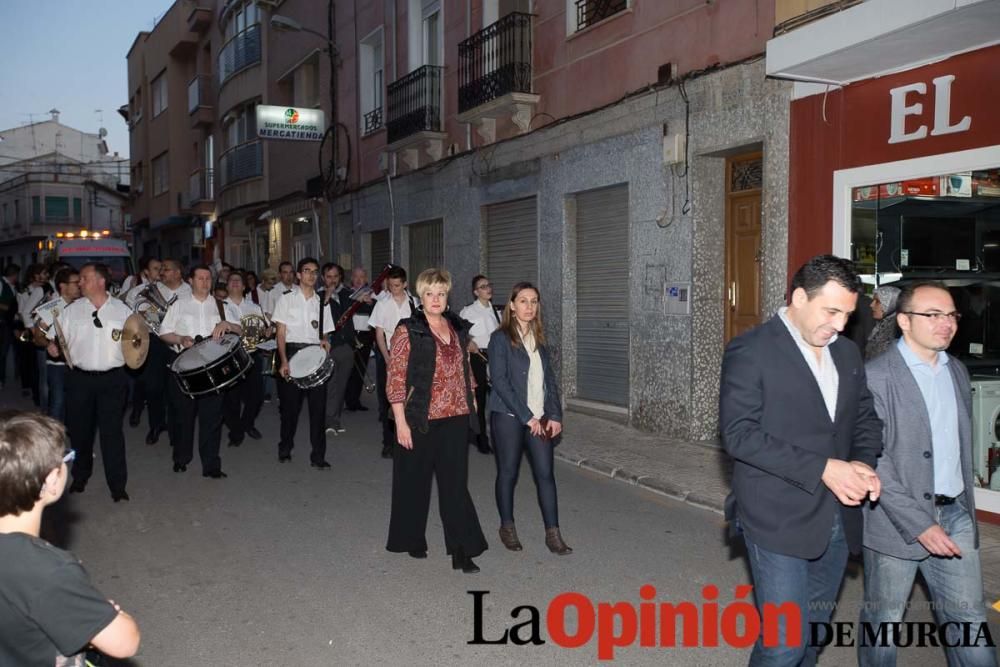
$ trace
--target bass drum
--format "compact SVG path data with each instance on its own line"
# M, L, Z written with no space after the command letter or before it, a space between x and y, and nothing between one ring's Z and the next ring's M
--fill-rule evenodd
M242 345L240 337L232 333L227 333L218 341L212 338L203 339L180 353L171 365L171 369L175 374L181 390L187 395L193 397L214 392L219 393L235 384L246 375L253 366L252 358Z
M299 350L289 361L289 375L288 380L302 389L310 389L321 385L330 378L334 370L334 361L320 345L310 345Z

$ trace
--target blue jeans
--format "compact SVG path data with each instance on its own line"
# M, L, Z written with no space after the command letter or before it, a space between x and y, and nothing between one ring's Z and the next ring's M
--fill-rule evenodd
M754 543L744 531L744 536L754 584L755 601L760 617L764 618L764 606L767 602L777 606L792 601L801 611L800 641L798 646L788 646L786 616L779 615L779 646L767 647L763 646L763 631L754 648L748 665L755 666L815 666L819 649L809 646L810 634L810 623L828 623L845 573L848 551L839 511L835 515L827 548L819 558L810 560L768 551Z
M979 551L974 546L974 526L963 494L952 505L935 506L937 522L958 546L962 553L957 559L931 556L919 561L898 558L864 548L864 603L861 613L861 622L871 624L876 631L879 624L903 621L917 571L921 573L929 589L936 620L940 625L949 622L974 624L969 636L975 637L980 624L986 621ZM997 666L995 648L985 646L957 647L946 649L948 665L977 666ZM887 646L864 646L860 640L858 646L859 666L896 666L896 648L890 640ZM947 626L948 643L960 643L963 630L954 626ZM894 637L890 629L886 636Z
M513 416L498 412L491 412L491 424L497 468L495 484L495 497L502 525L513 524L514 491L519 475L522 453L527 452L536 487L538 503L542 513L545 529L559 527L557 492L554 476L554 450L552 442L532 435L529 428Z
M61 422L65 422L65 382L66 366L62 364L48 364L46 368L46 372L48 387L48 402L46 409L49 416Z

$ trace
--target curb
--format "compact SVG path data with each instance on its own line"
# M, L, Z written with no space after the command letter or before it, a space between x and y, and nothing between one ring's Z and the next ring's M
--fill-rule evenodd
M639 474L597 458L587 458L571 451L562 451L557 448L554 454L556 459L630 485L637 486L653 493L684 502L699 509L710 511L720 515L724 513L724 500L720 500L713 495L689 490L674 482L654 476Z

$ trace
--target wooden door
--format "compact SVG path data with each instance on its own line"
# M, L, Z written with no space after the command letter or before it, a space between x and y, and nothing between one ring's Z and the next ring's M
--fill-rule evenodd
M726 178L726 255L725 278L726 291L725 320L725 342L759 324L761 320L761 267L762 263L761 226L762 158L761 152L727 159Z

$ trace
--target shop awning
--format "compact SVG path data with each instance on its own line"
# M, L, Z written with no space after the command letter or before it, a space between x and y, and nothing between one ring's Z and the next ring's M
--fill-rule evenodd
M884 74L909 69L954 55L1000 43L1000 0L869 0L771 39L767 44L766 71L768 76L799 81L842 85Z
M190 216L169 216L150 223L150 230L161 229L168 227L189 226L199 220Z

